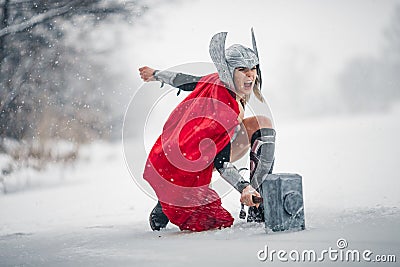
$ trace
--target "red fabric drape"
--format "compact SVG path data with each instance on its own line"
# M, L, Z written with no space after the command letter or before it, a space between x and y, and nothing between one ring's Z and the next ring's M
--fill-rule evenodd
M218 78L218 74L214 73L203 77L198 83L196 87L172 112L164 125L162 133L154 145L148 157L143 175L144 179L148 181L155 191L161 203L164 212L171 221L183 230L201 231L210 229L230 226L233 222L232 216L221 205L221 200L215 191L208 187L211 180L215 155L225 147L231 139L234 129L238 123L239 106L229 91Z

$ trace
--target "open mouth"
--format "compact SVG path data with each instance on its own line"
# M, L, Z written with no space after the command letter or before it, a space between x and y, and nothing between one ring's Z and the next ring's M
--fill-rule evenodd
M251 89L252 85L252 81L248 81L244 83L244 87L247 89Z

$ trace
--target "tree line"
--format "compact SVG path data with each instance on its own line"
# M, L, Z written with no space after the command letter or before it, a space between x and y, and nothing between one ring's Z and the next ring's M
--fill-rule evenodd
M68 30L80 31L84 34L112 19L119 19L123 23L131 23L146 11L146 7L134 1L104 0L62 0L54 1L40 0L36 1L18 0L0 0L0 138L11 138L17 140L44 139L60 138L76 142L85 142L98 138L108 137L112 120L108 104L101 90L107 80L107 74L104 66L91 59L87 52L81 49L73 42L67 42ZM92 79L95 73L99 79Z

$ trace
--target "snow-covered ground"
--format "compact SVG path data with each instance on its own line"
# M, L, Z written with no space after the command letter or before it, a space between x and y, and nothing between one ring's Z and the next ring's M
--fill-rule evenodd
M276 264L287 264L300 267L306 262L280 262L275 254L273 262L268 259L264 262L259 260L257 254L263 249L292 251L315 250L318 255L325 249L338 249L336 242L340 238L345 238L349 246L344 250L372 250L372 258L376 255L395 255L400 262L400 205L398 159L400 128L398 122L400 110L393 109L390 113L316 119L276 125L278 134L275 172L297 172L303 176L306 222L307 230L299 232L266 234L262 225L248 224L238 219L239 205L239 195L234 191L223 198L223 204L237 218L233 227L227 229L196 233L182 232L170 224L165 231L151 232L147 221L148 215L155 202L139 189L131 177L124 162L122 144L95 143L84 148L80 159L74 168L68 168L63 171L51 169L39 175L47 177L53 176L61 182L56 185L36 187L27 190L0 196L0 266L203 266L258 266ZM330 260L327 255L322 263L340 266L350 264L366 264ZM396 266L396 263L374 263L378 266ZM139 141L131 141L133 146ZM375 266L370 261L367 266Z

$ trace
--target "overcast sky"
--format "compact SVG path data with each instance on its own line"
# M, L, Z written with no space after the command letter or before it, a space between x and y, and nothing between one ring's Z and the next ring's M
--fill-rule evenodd
M329 71L337 71L349 58L359 55L376 54L382 42L382 31L389 23L395 5L400 4L399 0L341 0L329 1L313 0L247 1L229 0L211 1L200 0L196 1L172 1L170 5L164 4L149 12L143 21L132 30L132 44L130 52L135 59L135 64L155 64L159 67L165 68L184 63L199 61L210 61L208 50L208 44L213 34L222 31L229 31L227 44L240 43L251 46L250 28L255 27L261 61L266 71L276 69L277 65L282 68L279 63L288 51L295 49L302 50L304 54L314 55L319 65Z
M322 97L318 95L335 90L338 75L353 58L360 57L378 57L384 42L383 30L389 25L396 6L400 6L400 0L337 0L333 1L321 0L262 0L245 1L233 0L157 1L150 1L150 9L145 16L129 29L121 31L124 46L116 52L117 67L122 68L133 87L140 86L141 82L136 68L145 65L163 69L186 63L197 62L212 62L208 53L209 41L214 34L221 31L228 31L227 46L238 42L251 47L250 27L254 27L257 41L264 81L263 92L273 100L275 99L275 108L282 110L283 106L291 103L278 103L278 99L295 93L312 95L318 99Z

